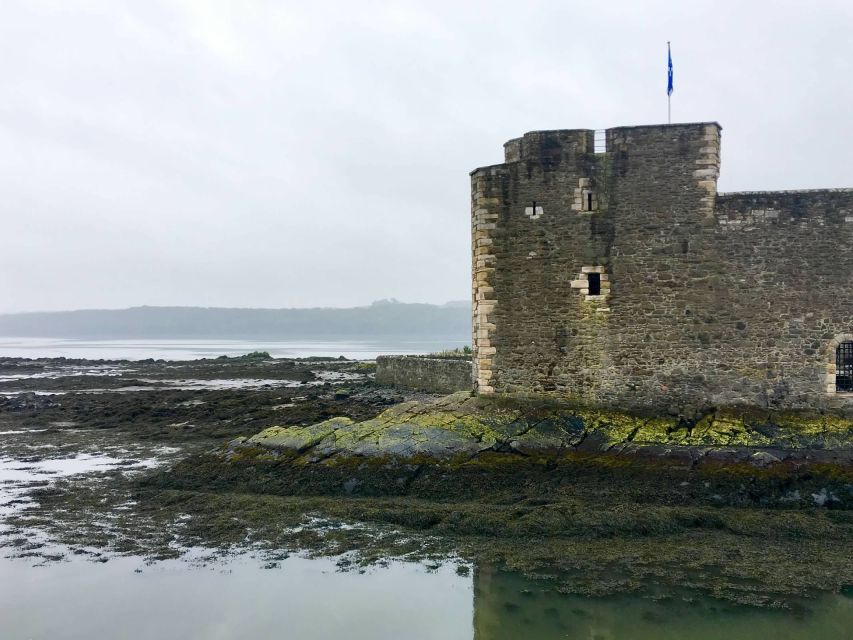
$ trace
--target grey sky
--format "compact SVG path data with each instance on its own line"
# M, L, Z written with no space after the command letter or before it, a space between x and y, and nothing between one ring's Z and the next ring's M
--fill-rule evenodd
M0 312L155 305L256 306L351 306L382 298L436 302L469 297L469 170L501 161L502 142L533 129L603 127L666 121L666 40L672 41L675 68L674 121L718 120L724 128L721 191L853 186L853 2L833 2L656 2L462 2L295 2L2 0L0 18Z

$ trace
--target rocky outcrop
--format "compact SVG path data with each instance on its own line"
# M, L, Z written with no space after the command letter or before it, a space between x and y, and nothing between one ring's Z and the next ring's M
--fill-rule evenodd
M255 447L289 455L299 462L310 463L352 457L409 459L462 462L486 452L525 456L557 455L570 451L665 456L679 458L743 461L762 468L787 460L849 462L853 456L853 422L833 416L790 412L780 413L750 409L725 409L691 419L669 416L642 416L528 398L484 398L463 391L432 401L403 403L390 408L371 420L355 422L347 418L335 418L310 426L273 426L239 443L243 447Z
M140 495L151 496L156 514L164 508L194 515L183 523L223 530L238 527L235 539L245 539L241 525L253 532L283 526L317 545L337 544L350 535L357 540L334 548L339 554L356 545L376 557L440 548L477 560L503 563L557 583L561 593L612 594L671 579L680 598L699 585L716 596L743 603L775 606L781 597L850 585L853 572L849 551L853 497L851 424L828 416L731 409L694 417L635 415L526 398L478 398L462 392L433 401L401 403L368 420L333 418L306 425L278 426L185 459L140 481ZM297 519L306 517L358 524L313 534Z

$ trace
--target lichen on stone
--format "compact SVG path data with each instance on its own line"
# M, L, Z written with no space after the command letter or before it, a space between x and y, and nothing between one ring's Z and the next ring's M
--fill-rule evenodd
M665 415L642 415L545 398L496 396L476 397L467 392L459 392L429 401L410 401L393 406L372 419L356 422L342 417L329 419L314 425L271 427L248 439L246 445L287 451L301 455L306 462L351 456L366 458L389 457L405 459L415 457L443 460L477 456L487 451L521 455L538 455L576 449L606 452L638 452L664 447L670 450L775 450L796 451L853 448L853 422L839 417L791 412L772 412L750 408L724 408L693 417ZM749 461L748 452L740 458Z

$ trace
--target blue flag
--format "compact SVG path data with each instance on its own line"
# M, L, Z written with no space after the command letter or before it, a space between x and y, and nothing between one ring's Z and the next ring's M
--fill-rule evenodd
M667 95L670 96L673 92L674 88L673 81L673 67L670 46L668 41L668 76Z

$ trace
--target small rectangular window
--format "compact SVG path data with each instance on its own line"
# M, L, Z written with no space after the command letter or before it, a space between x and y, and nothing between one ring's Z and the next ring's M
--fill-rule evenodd
M848 393L853 392L853 342L843 342L836 348L836 391L840 393Z
M587 273L588 283L588 295L601 295L601 277L599 273Z
M606 130L594 130L594 153L604 153L607 151L606 146Z

